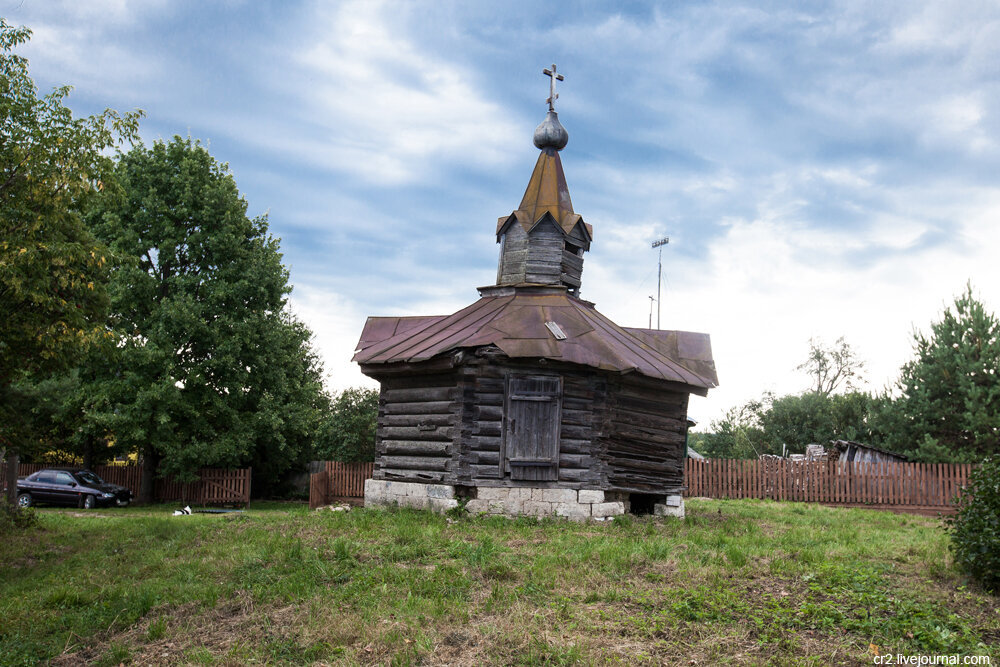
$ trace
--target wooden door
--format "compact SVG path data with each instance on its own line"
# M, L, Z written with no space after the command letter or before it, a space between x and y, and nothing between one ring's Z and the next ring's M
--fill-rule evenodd
M504 435L505 468L512 480L554 481L558 479L559 442L561 413L561 378L550 376L515 376L508 377Z

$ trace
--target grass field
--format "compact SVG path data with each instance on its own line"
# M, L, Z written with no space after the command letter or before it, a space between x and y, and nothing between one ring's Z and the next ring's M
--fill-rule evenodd
M630 517L605 524L466 517L454 519L413 511L311 512L301 505L258 504L244 514L171 517L169 508L81 511L42 509L39 529L0 538L0 661L4 664L245 664L249 663L444 664L871 664L870 644L883 653L987 655L1000 665L1000 600L966 585L952 567L941 522L930 518L772 502L691 500L685 521Z

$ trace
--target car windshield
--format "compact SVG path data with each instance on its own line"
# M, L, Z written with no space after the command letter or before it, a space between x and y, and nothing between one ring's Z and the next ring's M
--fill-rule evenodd
M77 478L84 482L88 484L104 484L103 480L94 473L89 471L80 471L76 473Z

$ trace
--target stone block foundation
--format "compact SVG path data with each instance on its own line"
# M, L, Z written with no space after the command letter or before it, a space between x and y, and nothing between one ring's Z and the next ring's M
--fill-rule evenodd
M576 521L604 521L626 514L630 510L628 494L592 489L579 490L558 488L504 487L479 487L471 491L476 495L465 503L466 510L471 513L508 516L561 517ZM459 506L460 500L453 485L402 482L368 479L365 484L365 507L405 507L429 510L442 513ZM684 504L681 495L663 497L664 502L654 505L654 515L684 518Z

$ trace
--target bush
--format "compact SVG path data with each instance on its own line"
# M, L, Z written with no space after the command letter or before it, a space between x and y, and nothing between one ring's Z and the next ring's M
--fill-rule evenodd
M37 524L37 517L32 508L22 508L10 504L0 498L0 535L8 534L18 530L29 528Z
M991 592L1000 593L1000 457L995 456L986 460L982 466L971 474L966 494L962 497L958 513L955 518L949 521L952 542L951 547L957 565Z

